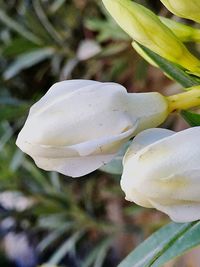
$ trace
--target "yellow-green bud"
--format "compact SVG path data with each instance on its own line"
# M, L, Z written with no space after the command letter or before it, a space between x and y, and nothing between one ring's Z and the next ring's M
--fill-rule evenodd
M174 34L183 42L200 42L200 29L194 28L185 24L175 21L174 20L163 17L160 17L160 19L167 27L171 29Z
M133 2L129 0L102 0L106 8L122 29L128 33L134 40L150 49L151 50L170 61L180 65L191 72L200 75L200 61L191 54L183 44L168 27L163 24L159 18L153 12L139 4Z
M181 17L193 20L199 23L200 23L200 1L198 0L161 0L161 1L171 12L180 17Z

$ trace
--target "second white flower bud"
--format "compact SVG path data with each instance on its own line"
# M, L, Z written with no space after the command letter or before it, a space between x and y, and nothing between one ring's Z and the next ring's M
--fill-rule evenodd
M190 222L200 219L200 132L200 127L195 127L177 133L164 129L148 129L136 136L126 154L124 158L124 169L121 182L122 188L126 195L126 199L144 207L151 208L153 207L169 215L171 219L177 222Z

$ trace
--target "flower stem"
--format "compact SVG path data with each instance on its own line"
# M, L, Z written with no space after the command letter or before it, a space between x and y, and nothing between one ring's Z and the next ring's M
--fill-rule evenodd
M174 95L167 97L166 98L169 104L169 111L170 113L175 111L178 110L187 110L187 109L195 107L200 106L200 86L193 86L192 89L186 92Z

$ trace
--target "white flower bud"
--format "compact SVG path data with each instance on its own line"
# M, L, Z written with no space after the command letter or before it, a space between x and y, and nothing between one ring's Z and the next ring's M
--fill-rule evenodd
M195 127L177 133L164 129L150 129L141 133L134 139L132 144L124 158L124 169L121 182L121 186L126 195L126 199L145 207L151 208L153 207L169 215L171 219L177 222L188 222L200 219L200 127Z
M16 143L20 149L31 156L34 160L37 166L45 170L49 170L56 171L69 176L76 177L82 176L95 170L113 159L123 144L137 132L152 126L154 127L163 122L168 114L168 104L164 97L157 93L135 94L128 94L125 88L119 84L111 83L102 83L93 81L81 80L72 80L57 83L53 85L44 97L31 107L29 115L25 124L19 135Z

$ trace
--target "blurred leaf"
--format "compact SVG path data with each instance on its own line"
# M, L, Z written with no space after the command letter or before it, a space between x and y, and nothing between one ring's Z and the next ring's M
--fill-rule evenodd
M59 263L65 255L67 255L68 252L72 250L72 249L75 245L78 240L82 237L84 233L83 231L78 231L80 232L77 232L66 240L53 254L48 262L48 264L55 264L55 265Z
M38 48L38 45L35 44L31 42L30 41L23 38L15 38L17 39L13 39L3 50L2 55L5 57L9 57L16 56L23 53L27 52L34 49Z
M117 54L122 52L128 48L128 47L127 43L113 43L115 44L111 43L113 44L107 45L106 49L105 47L100 54L101 57L115 56Z
M41 39L44 45L52 45L52 39L48 32L46 30L43 26L38 18L38 17L32 9L28 9L25 14L25 19L27 23L27 24L31 31Z
M58 212L47 216L46 215L43 217L41 216L38 221L38 227L42 229L47 229L53 231L60 229L61 229L68 226L71 227L73 223L68 221L66 224L66 214L64 213L58 213Z
M37 249L41 252L43 252L46 248L47 250L47 247L51 245L52 247L53 242L54 242L58 239L63 236L64 232L65 233L73 227L73 224L71 223L67 223L61 227L60 228L55 230L51 232L38 244Z
M109 239L111 240L107 240L107 242L105 242L104 246L100 247L98 253L98 254L94 263L94 267L102 267L106 257L111 244L111 241L113 240Z
M61 7L65 2L67 0L56 0L51 4L50 8L50 12L53 13L55 13L60 7L61 9Z
M145 47L139 44L138 43L139 46L148 56L149 57L160 67L160 69L168 75L174 80L180 84L184 87L191 87L195 85L199 85L200 81L200 79L196 77L191 76L179 67L165 59L161 57L152 51Z
M4 73L3 75L6 80L10 79L16 75L23 70L37 64L42 61L49 58L54 54L54 50L51 48L44 48L42 49L38 49L31 52L28 52L21 55L17 57L15 61L12 63L11 64Z
M36 36L30 32L24 27L17 22L18 21L11 19L1 8L0 13L0 21L8 26L8 27L17 32L22 36L34 43L39 44L41 44L41 40Z
M39 0L35 0L32 2L36 13L41 23L47 31L52 38L54 40L59 44L62 46L63 42L62 38L58 32L53 26L48 19L45 12L44 11Z
M23 104L19 106L13 106L9 105L5 106L1 106L1 103L0 106L1 110L0 117L0 121L5 120L11 120L18 119L22 116L23 116L27 113L29 106L30 105Z
M1 124L1 125L3 129L3 132L0 137L0 151L2 150L4 146L10 139L14 132L12 128L7 121L6 121Z
M24 154L21 150L17 149L13 156L13 157L10 163L10 168L13 172L17 170L18 168L22 163L24 156Z
M189 125L193 127L198 126L200 126L200 114L195 113L188 111L183 110L182 112L181 110L181 114L183 118L187 121Z
M7 96L0 96L0 105L9 105L18 106L24 103L24 102L16 98L12 97L9 95Z
M93 19L87 19L85 22L85 26L90 30L98 32L98 38L97 38L99 42L103 42L109 40L130 40L130 38L116 23L111 20L103 20L97 19L91 18Z
M153 234L140 245L132 252L120 263L118 267L147 267L151 266L158 267L163 265L151 265L158 259L163 255L166 261L165 262L169 261L171 259L175 256L177 256L184 252L179 250L179 246L175 245L178 240L184 239L184 235L190 233L191 230L196 229L196 234L199 238L198 234L200 230L200 222L196 222L194 223L184 223L186 224L171 223L157 231ZM173 245L175 249L172 256L169 255L167 259L164 255ZM190 239L191 248L194 246L194 242ZM199 243L200 243L200 239L197 238ZM189 246L186 247L189 249ZM184 245L181 247L185 247ZM177 255L176 253L177 250Z
M102 265L104 257L105 257L106 253L110 246L112 241L114 241L110 238L106 238L106 239L102 241L97 245L94 248L89 254L82 264L81 267L88 267L92 266L99 267Z
M40 185L41 185L41 189L46 190L50 187L50 185L48 181L44 175L42 173L37 167L35 164L28 160L29 159L24 158L23 162L22 163L23 168L29 172L34 180Z

